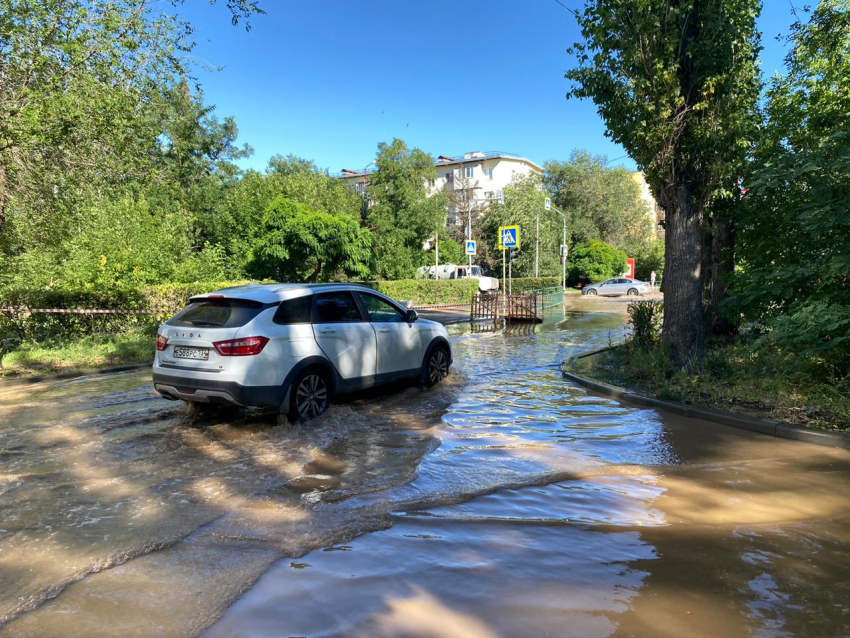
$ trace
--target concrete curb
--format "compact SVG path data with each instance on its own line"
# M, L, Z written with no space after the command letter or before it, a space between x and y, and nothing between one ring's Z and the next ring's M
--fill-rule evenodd
M48 375L42 375L4 379L0 376L0 390L4 387L11 387L21 385L27 385L45 382L83 377L91 377L150 368L153 364L152 360L151 362L139 364L131 364L102 368L73 371Z
M801 441L822 446L850 449L850 435L844 433L821 430L774 421L692 406L675 402L661 400L639 395L618 387L584 378L567 370L575 361L611 350L616 346L610 346L572 357L560 365L563 377L599 394L641 406L661 409L688 417L702 419L741 429L789 440Z

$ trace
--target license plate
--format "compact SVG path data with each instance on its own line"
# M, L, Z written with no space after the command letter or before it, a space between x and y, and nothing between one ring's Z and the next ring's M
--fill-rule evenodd
M208 360L209 356L209 349L205 348L181 347L175 346L173 352L173 356L176 358L199 360Z

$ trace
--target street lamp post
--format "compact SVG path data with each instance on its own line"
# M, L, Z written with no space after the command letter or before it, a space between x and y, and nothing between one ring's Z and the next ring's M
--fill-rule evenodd
M563 223L563 241L562 245L565 246L567 245L566 227L566 215L557 209L553 205L551 209L562 217ZM565 292L566 290L566 261L567 255L560 255L563 259L562 270L562 286Z

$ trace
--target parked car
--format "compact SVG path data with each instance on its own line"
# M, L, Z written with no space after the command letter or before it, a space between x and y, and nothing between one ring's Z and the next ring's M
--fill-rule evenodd
M158 330L153 375L154 388L165 398L200 403L243 406L272 406L296 421L311 419L326 411L332 396L402 379L417 379L429 388L448 375L453 356L444 325L417 317L416 313L390 298L364 286L345 284L248 284L193 297L186 308L164 323Z
M613 278L600 283L587 286L582 289L582 294L592 296L618 296L622 295L637 296L651 293L652 289L650 283L628 278Z
M499 280L494 277L486 276L483 272L480 266L460 266L453 264L442 264L438 266L424 266L417 269L416 278L421 279L439 279L443 280L466 279L478 279L478 289L483 292L499 289Z

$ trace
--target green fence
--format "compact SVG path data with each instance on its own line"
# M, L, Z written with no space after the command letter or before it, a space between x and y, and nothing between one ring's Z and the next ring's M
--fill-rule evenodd
M549 309L559 307L563 307L564 298L563 293L563 288L559 286L555 287L548 287L535 289L523 292L522 294L536 294L538 298L538 307L544 313Z

